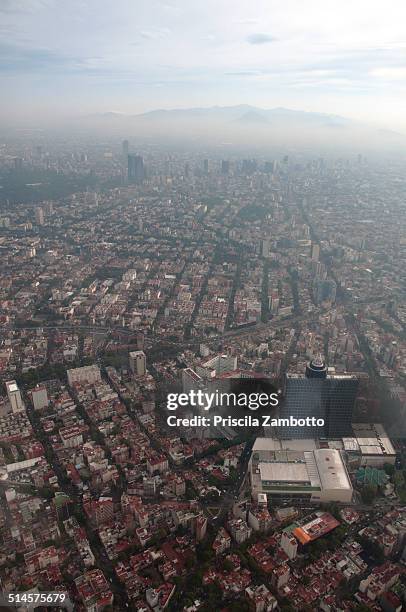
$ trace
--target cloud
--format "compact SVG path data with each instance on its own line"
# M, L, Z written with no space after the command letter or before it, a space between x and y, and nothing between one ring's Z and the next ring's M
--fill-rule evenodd
M47 49L20 47L19 46L5 43L0 43L0 72L5 73L22 73L34 71L48 71L54 69L67 69L69 65L73 65L79 61L77 58L68 57Z
M259 23L260 23L258 19L252 18L248 18L244 19L234 19L233 22L234 24L241 25L256 25Z
M406 66L399 66L397 67L383 67L372 69L369 73L370 76L388 80L406 80Z
M277 41L274 37L268 34L264 33L253 33L246 38L247 42L253 45L261 45Z
M36 10L40 9L44 7L44 3L40 0L27 0L24 4L20 1L16 0L1 0L0 5L0 13L6 13L13 14L27 12Z
M155 29L144 30L140 30L139 35L143 38L149 40L155 40L163 38L170 34L170 30L167 28L153 28Z
M358 104L359 113L390 113L393 105L400 106L405 80L405 37L406 3L399 3L395 11L382 11L380 0L360 0L354 3L341 3L332 20L330 1L311 0L312 10L297 0L259 0L249 3L244 0L235 0L231 14L229 0L137 0L119 0L119 10L108 0L0 0L0 87L7 97L3 102L3 114L14 111L14 100L28 100L57 108L68 108L71 98L98 109L104 109L106 96L111 107L126 108L136 101L139 108L151 108L162 105L161 84L165 87L166 104L174 106L240 103L283 106L304 103L307 107L337 111L346 100L348 110ZM374 103L378 96L388 95L386 107Z
M261 73L260 71L256 70L249 70L245 71L238 71L224 72L225 76L240 77L249 77L256 76Z

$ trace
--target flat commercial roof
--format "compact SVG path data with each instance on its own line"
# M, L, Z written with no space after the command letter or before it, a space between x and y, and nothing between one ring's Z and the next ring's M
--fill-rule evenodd
M347 489L352 488L342 459L339 451L334 449L319 449L313 452L320 479L323 489Z
M283 440L271 438L257 438L253 446L253 451L278 451L282 450L303 451L310 451L317 448L317 442L313 439L289 439Z
M383 455L383 452L380 446L378 445L369 444L365 445L361 444L360 447L361 453L365 455Z
M304 463L260 463L259 468L262 481L285 482L289 483L310 482L306 464Z
M282 451L277 452L278 457L273 460L267 460L263 461L259 460L258 465L261 481L266 481L278 483L309 483L315 487L320 487L326 490L336 490L338 489L347 490L352 488L345 466L341 457L341 453L337 449L317 449L305 451L303 457L303 461L291 457L289 452L285 453Z
M280 440L269 438L261 437L256 439L253 446L252 451L259 451L263 450L264 451L269 450L273 451L276 450L280 450L281 446L280 445Z
M293 439L289 440L282 440L282 447L284 450L301 451L305 452L306 451L310 451L316 449L317 447L316 441L313 439Z
M396 455L396 452L382 424L376 423L354 423L352 426L362 454L377 455Z

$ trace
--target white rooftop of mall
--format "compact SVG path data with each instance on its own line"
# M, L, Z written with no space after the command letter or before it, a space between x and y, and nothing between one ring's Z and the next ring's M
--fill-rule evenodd
M394 463L396 459L396 452L382 425L371 423L353 424L354 436L335 440L319 439L297 439L287 440L264 437L255 440L249 464L252 495L255 501L261 493L270 496L288 498L304 498L317 503L334 501L348 503L352 501L353 491L347 467L371 466L381 468L387 463Z

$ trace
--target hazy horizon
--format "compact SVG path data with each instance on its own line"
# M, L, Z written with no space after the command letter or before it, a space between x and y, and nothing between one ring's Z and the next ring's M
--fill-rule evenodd
M232 4L224 0L187 2L183 0L119 1L113 5L105 0L73 0L66 4L52 0L2 0L0 4L2 60L0 64L3 101L0 118L3 125L26 125L31 122L52 123L96 113L116 112L128 114L137 114L157 109L221 106L248 104L266 109L280 107L337 115L406 133L406 123L402 100L406 91L405 43L403 30L406 19L406 5L400 1L390 2L385 11L380 2L361 0L356 3L341 4L331 1L312 0L305 5L297 0L283 2L258 0L248 4L240 0Z

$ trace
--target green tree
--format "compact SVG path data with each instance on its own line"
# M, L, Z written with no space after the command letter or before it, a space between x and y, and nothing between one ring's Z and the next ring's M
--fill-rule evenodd
M232 563L227 559L225 559L222 564L222 567L224 571L229 572L233 571L234 568Z
M372 504L376 496L377 491L375 486L373 485L365 485L361 490L361 495L362 501L366 504Z
M232 602L230 606L228 606L228 610L230 610L230 612L247 612L249 611L249 607L248 602L243 599L239 599L238 601Z
M384 469L387 475L391 477L394 475L395 471L395 466L391 464L385 462Z
M352 610L355 612L370 612L370 608L367 605L363 604L359 604Z
M405 478L404 478L402 470L397 470L394 472L394 476L393 478L396 488L402 489L404 487L405 483Z
M52 489L53 488L48 486L44 486L40 488L39 491L40 496L44 498L49 501L54 498L54 490Z
M384 553L382 547L378 543L367 538L363 536L359 536L357 539L366 553L368 555L374 559L376 563L380 564L384 563L385 559Z

